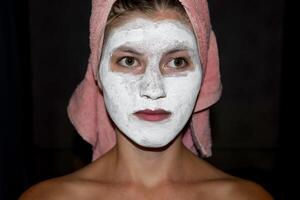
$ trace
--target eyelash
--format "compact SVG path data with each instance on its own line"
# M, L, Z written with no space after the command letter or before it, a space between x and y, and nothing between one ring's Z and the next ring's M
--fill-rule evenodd
M176 58L172 58L167 64L168 67L172 68L177 69L186 68L184 67L188 66L189 63L186 58L182 57L174 57ZM175 67L177 66L173 67L172 66L170 67L169 64L169 63L174 62L175 62L176 59L179 59L184 62L184 66L182 67Z
M135 58L131 56L126 56L122 57L121 59L119 59L117 63L122 66L125 67L131 68L132 67L136 67L134 66L129 66L129 65L125 63L121 63L123 62L121 61L126 62L124 59L131 58L129 59L133 59L134 63L135 63L139 64L138 60Z

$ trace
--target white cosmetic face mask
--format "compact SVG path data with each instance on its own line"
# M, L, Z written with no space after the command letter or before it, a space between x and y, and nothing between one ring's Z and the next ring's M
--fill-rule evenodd
M202 73L196 38L191 30L188 26L177 20L169 20L153 21L142 18L137 18L130 21L119 27L113 29L110 33L104 45L98 74L100 78L106 107L111 118L120 131L136 143L144 147L152 147L150 148L162 147L170 143L180 132L184 127L192 114L199 91L202 77ZM148 61L144 64L146 69L141 73L135 73L119 72L111 69L112 56L116 50L124 46L141 54ZM161 69L164 56L169 52L181 48L188 49L192 69L168 74L164 74ZM140 118L136 115L137 111L143 111ZM169 115L160 114L162 110L167 111ZM174 60L169 63L174 65ZM141 63L144 61L137 61Z

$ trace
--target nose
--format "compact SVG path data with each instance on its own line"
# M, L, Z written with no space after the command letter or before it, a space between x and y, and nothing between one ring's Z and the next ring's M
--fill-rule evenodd
M163 82L163 77L160 71L160 70L151 69L147 69L143 77L140 87L140 96L146 98L148 98L154 100L166 97L166 95Z

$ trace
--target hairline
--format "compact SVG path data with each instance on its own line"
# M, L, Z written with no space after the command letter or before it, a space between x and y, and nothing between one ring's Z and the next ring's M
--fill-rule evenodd
M166 7L167 8L150 9L145 12L141 10L129 10L121 14L110 20L106 23L104 38L105 43L106 39L113 29L120 27L123 24L129 22L134 19L141 18L142 18L156 22L156 21L171 20L177 20L181 22L185 25L189 27L193 31L194 31L191 23L187 15L185 16L180 14L182 13L178 10L179 9ZM166 16L166 18L155 18L155 14L157 13L164 12L169 12L171 11L175 11L176 13L177 18L173 18Z

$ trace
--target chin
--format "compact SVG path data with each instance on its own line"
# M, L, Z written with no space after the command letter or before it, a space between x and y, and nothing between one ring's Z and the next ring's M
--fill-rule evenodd
M164 141L163 142L160 138L160 140L146 139L145 138L140 140L139 140L135 142L137 144L142 147L147 148L163 148L169 145L174 139L174 138L170 140L171 139Z

